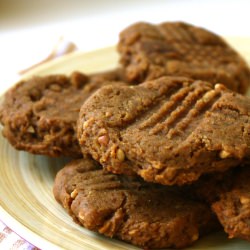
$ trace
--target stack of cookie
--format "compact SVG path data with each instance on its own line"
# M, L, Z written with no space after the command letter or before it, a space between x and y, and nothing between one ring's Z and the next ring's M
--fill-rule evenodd
M222 38L204 29L180 22L167 22L162 24L136 23L121 32L118 47L120 55L120 67L112 71L88 75L74 71L71 76L55 75L33 78L19 83L7 92L0 111L0 120L3 126L3 134L15 148L37 154L52 156L66 156L77 158L58 172L54 186L54 195L56 199L80 225L110 237L114 237L144 248L181 248L189 246L203 235L216 230L222 226L231 238L235 237L250 240L250 192L248 162L250 158L250 99L244 96L250 82L250 71L246 63Z

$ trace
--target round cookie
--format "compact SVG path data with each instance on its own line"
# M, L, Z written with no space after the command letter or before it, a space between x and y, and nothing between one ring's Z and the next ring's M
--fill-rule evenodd
M81 156L81 152L75 132L76 124L80 108L84 101L97 89L106 84L110 84L111 81L118 81L122 79L122 70L118 69L113 71L88 76L78 72L74 72L68 77L64 75L52 75L40 77L34 77L30 79L22 81L9 90L5 95L0 110L0 121L3 126L3 134L16 149L23 150L37 154L42 154L52 156L69 156L74 157Z
M218 224L208 206L191 198L182 190L177 187L169 187L146 183L140 179L105 172L97 162L89 159L79 159L71 162L58 172L54 184L54 195L57 201L64 207L77 223L89 229L100 233L112 238L117 238L144 248L168 248L166 247L181 248L186 247L194 243L202 235L217 228Z
M218 83L222 83L232 90L241 93L245 93L250 83L250 73L249 68L246 63L238 53L232 48L220 37L204 29L182 22L166 22L158 25L154 25L149 23L139 22L128 27L120 33L120 40L118 46L118 50L121 56L120 62L126 70L126 75L129 81L136 83L140 83L146 80L155 79L163 75L186 76L196 79L208 81L214 84Z
M135 86L107 86L100 89L84 103L81 109L78 124L78 137L83 153L89 153L109 171L116 173L132 174L136 173L147 181L160 183L166 185L192 183L205 173L214 172L222 172L243 162L249 160L250 150L250 99L227 89L221 83L214 86L209 83L182 77L163 77L156 80L149 81Z

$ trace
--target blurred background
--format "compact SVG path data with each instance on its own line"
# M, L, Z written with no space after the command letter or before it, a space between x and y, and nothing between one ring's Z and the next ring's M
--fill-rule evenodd
M90 1L82 0L0 0L0 66L1 78L0 86L7 86L18 78L18 72L44 59L51 51L60 39L64 41L72 41L81 51L88 51L116 44L118 40L118 35L120 31L133 22L144 21L155 23L180 20L189 22L196 25L201 26L224 36L235 36L250 37L250 1L246 0L169 0L162 1L156 0L128 0L124 1L106 0L92 0Z

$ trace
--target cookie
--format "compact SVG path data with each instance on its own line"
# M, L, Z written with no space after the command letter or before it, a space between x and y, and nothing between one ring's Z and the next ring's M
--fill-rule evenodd
M226 181L230 181L231 185L226 189L222 190L218 189L216 193L217 198L215 202L212 203L212 207L220 222L224 228L225 232L229 235L229 238L239 238L244 239L250 241L250 186L249 180L250 178L250 170L248 166L245 166L237 171L230 179L226 178L225 177Z
M202 174L212 172L221 172L238 165L244 161L249 160L250 150L250 99L227 89L221 83L214 86L206 82L182 77L163 77L134 86L125 86L103 87L84 103L81 109L78 124L78 137L83 153L91 154L94 159L98 161L109 171L116 173L131 174L136 173L149 182L155 182L167 185L191 183L198 179Z
M136 83L140 83L146 80L152 80L164 75L185 76L195 79L208 81L214 84L218 83L222 83L232 90L241 93L245 93L250 83L250 72L246 63L238 53L232 48L220 37L204 29L182 22L166 22L158 25L154 25L149 23L140 22L132 25L127 28L120 33L120 38L118 46L118 50L121 56L120 62L126 69L126 74L129 81Z
M61 156L61 155L74 157L81 156L81 152L75 132L76 124L80 108L84 101L97 89L101 86L108 84L112 81L118 81L122 79L122 70L118 70L88 76L84 74L77 72L72 73L72 75L68 77L64 75L52 75L40 77L34 77L30 79L22 81L16 85L6 93L0 111L0 121L3 126L3 134L16 149L23 150L33 153L51 156Z
M202 235L217 228L218 224L208 206L203 203L188 198L188 194L185 194L179 187L169 187L147 183L138 178L121 175L115 175L104 171L101 166L94 161L89 159L79 159L71 162L57 173L53 189L55 198L68 212L74 219L74 221L90 230L95 231L112 238L117 238L122 240L144 248L165 248L169 247L178 248L182 248L190 245L196 241Z

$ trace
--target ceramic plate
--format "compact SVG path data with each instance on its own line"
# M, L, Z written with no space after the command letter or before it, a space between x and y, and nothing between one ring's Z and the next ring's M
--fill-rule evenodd
M117 240L106 238L83 228L73 222L71 218L58 203L54 200L52 192L53 181L56 173L69 159L57 159L35 155L13 149L4 138L0 135L0 166L1 170L0 179L0 219L22 237L38 247L42 249L71 249L73 250L82 249L86 250L91 249L109 250L116 249L139 249L130 245ZM43 75L55 73L63 73L68 74L74 70L79 70L88 73L112 69L118 65L118 58L114 47L107 48L88 53L84 53L78 52L43 65L31 71L22 78L27 78L33 75ZM222 250L229 249L250 249L250 243L240 240L228 240L226 234L220 232L208 236L202 239L189 249L218 249ZM250 63L250 38L232 38L228 40Z

